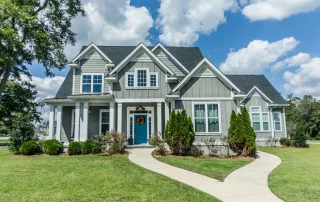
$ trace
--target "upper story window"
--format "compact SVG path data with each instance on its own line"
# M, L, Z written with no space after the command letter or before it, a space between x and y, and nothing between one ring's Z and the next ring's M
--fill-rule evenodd
M251 106L250 109L251 119L252 127L253 127L255 131L269 131L269 113L267 112L261 112L261 107L259 106Z
M127 72L126 75L125 80L126 78L126 87L129 88L157 88L158 86L158 73L156 72L149 72L149 69L147 68L137 68L136 67L135 72Z
M82 74L82 93L101 93L103 90L103 74Z
M203 133L217 133L221 132L220 129L220 119L219 104L217 103L194 103L193 106L194 111L193 114L193 119L195 128L195 132L198 133L202 132Z

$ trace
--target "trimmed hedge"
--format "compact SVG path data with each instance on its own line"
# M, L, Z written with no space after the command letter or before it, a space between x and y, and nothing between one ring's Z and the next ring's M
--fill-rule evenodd
M85 141L82 145L81 150L82 154L90 154L94 152L92 152L94 145L94 143L92 139L89 139Z
M20 153L24 155L33 155L41 152L40 146L38 144L35 140L30 140L28 141L23 143L21 147L20 148Z
M43 145L43 151L45 154L54 155L59 155L57 154L63 153L63 145L57 140L46 140Z
M80 155L81 153L81 146L82 146L80 142L71 142L68 146L68 154L71 155Z

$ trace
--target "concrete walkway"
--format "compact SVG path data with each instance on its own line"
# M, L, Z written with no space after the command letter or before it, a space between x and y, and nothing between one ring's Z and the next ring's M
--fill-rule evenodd
M161 174L186 184L211 195L223 201L229 202L233 201L258 202L271 202L283 201L273 194L268 187L268 174L282 162L277 156L262 152L258 152L259 158L247 165L235 171L228 175L224 182L195 173L160 162L152 157L151 152L155 149L131 149L129 152L129 160L142 167Z

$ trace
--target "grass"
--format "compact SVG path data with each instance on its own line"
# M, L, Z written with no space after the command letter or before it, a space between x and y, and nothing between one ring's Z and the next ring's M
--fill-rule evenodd
M111 156L107 157L99 156L42 156L36 157L14 156L9 155L6 147L0 147L0 201L219 201L205 193L199 191L193 188L163 176L144 169L130 162L127 156Z
M320 140L307 140L308 145L310 142L311 144L314 143L320 144Z
M223 181L227 176L229 174L233 171L251 162L251 160L247 159L237 159L209 158L201 158L183 157L173 156L169 156L167 157L157 157L157 159L165 163L181 168L201 174L218 180Z
M310 145L310 148L306 149L292 148L259 148L259 150L274 154L281 158L282 162L269 176L269 186L272 191L283 200L292 202L315 201L320 201L320 145Z

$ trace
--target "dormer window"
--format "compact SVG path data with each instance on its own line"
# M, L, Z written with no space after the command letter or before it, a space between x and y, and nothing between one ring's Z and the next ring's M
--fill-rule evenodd
M158 88L158 73L156 72L149 72L149 69L147 68L136 68L134 72L127 72L126 75L126 87L129 88Z
M103 74L92 74L88 73L90 74L82 74L82 93L102 93L103 91Z

